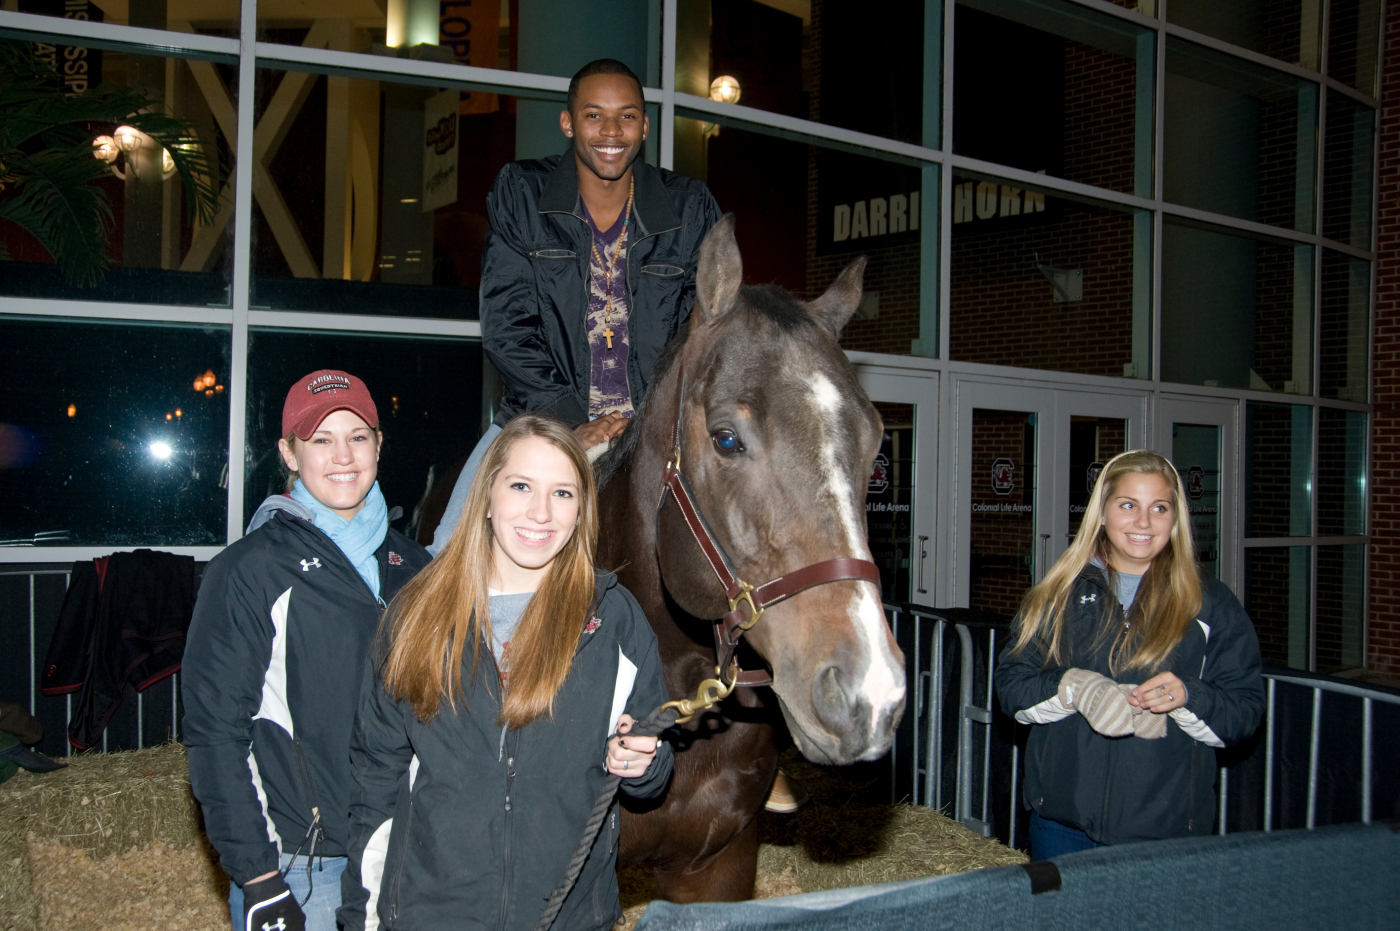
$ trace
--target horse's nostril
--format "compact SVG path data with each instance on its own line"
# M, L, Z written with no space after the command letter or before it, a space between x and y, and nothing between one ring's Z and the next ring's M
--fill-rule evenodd
M846 686L842 671L837 665L829 665L816 676L813 686L813 703L818 716L830 727L837 730L843 730L850 724L853 707L853 700Z

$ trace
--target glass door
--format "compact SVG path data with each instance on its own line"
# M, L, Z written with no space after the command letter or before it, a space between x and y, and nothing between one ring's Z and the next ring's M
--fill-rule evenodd
M883 602L891 604L913 603L936 605L933 581L935 558L933 536L936 487L938 384L937 374L877 366L857 365L857 377L885 423L880 450L872 464L866 499L867 535L873 558L880 569Z
M1105 461L1125 449L1141 447L1145 442L1146 396L962 380L956 384L955 477L947 572L954 604L1002 615L1014 614L1023 596L1065 549L1084 518L1087 501Z
M1204 571L1237 590L1234 560L1236 427L1239 409L1237 401L1163 396L1160 402L1157 449L1172 461L1185 484L1197 557Z

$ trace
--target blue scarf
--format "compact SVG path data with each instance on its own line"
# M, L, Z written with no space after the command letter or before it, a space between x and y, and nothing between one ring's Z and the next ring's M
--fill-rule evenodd
M384 498L376 480L364 501L364 505L350 521L320 502L297 479L290 496L313 511L313 523L334 542L349 560L378 599L380 592L380 577L376 553L387 536L388 516Z

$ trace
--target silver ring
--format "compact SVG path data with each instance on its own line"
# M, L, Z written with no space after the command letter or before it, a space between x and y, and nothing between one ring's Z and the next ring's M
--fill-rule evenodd
M622 768L624 771L628 770L630 761L624 761Z

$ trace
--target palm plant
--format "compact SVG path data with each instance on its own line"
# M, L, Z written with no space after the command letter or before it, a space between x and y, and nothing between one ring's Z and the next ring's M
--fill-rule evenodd
M110 176L109 165L94 156L93 125L125 124L140 130L168 151L183 187L189 218L211 223L218 209L220 179L225 175L212 148L201 144L190 121L151 111L153 102L136 88L104 83L72 96L61 93L55 68L36 57L32 43L0 39L0 225L7 221L27 231L47 250L70 283L89 287L99 284L108 265L106 244L114 223L109 194L96 182ZM11 258L0 240L0 262Z

